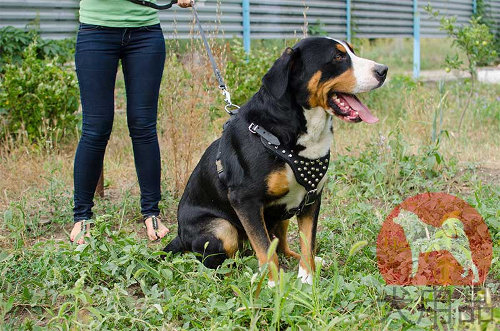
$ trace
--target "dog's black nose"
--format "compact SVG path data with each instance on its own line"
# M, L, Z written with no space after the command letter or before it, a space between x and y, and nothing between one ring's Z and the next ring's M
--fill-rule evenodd
M386 65L376 64L374 70L376 75L379 80L384 80L386 77L388 71L388 67Z

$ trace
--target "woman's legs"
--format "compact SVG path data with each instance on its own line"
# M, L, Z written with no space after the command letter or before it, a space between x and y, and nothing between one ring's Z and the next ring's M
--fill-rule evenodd
M132 139L137 173L141 190L141 212L147 218L145 222L149 238L153 240L164 236L169 230L159 221L157 230L153 229L153 222L151 217L159 214L158 204L161 197L160 188L160 155L156 130L158 96L165 59L165 44L161 30L159 26L139 28L94 28L79 32L75 59L80 87L83 115L83 123L82 134L75 158L74 176L75 192L74 222L92 218L93 198L100 173L101 173L105 149L111 132L114 112L114 89L118 59L122 60L127 92L127 116L130 133ZM81 223L76 223L70 236L71 240L81 231ZM82 237L78 243L84 242Z
M119 40L120 35L118 30L106 29L85 25L78 33L75 57L76 70L80 89L83 116L82 127L82 133L75 156L74 167L74 222L92 218L93 199L96 187L102 168L105 150L112 128L114 113L114 89L119 56L120 45Z
M141 192L141 211L143 216L159 216L158 204L161 198L160 183L161 170L160 155L156 126L157 122L157 112L159 91L165 60L165 43L159 24L156 26L132 29L122 52L122 64L125 80L127 99L127 118L130 135L132 139L135 163Z

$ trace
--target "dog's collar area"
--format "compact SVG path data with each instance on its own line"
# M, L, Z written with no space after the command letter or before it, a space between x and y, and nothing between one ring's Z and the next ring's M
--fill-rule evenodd
M268 150L283 160L289 165L293 172L297 182L305 188L307 192L299 206L288 210L288 215L293 216L301 213L305 207L313 204L320 197L320 192L317 187L326 174L328 167L330 151L324 156L317 159L310 159L299 156L294 150L289 150L281 146L279 139L276 136L252 122L249 126L249 131L259 136L262 143Z
M266 141L275 146L279 146L281 144L278 138L258 125L254 123L251 123L248 128L250 132L258 135L264 138Z
M318 185L326 175L328 167L330 155L329 149L327 154L317 159L310 159L300 156L293 150L289 150L282 146L280 140L274 135L255 123L251 123L248 128L251 133L259 136L262 143L267 149L287 163L293 171L296 181L305 188L306 194L298 207L288 210L286 214L290 217L301 213L304 208L316 202L320 195L321 191L318 191ZM219 179L222 183L226 184L226 175L222 166L221 157L220 142L216 158L216 167ZM232 116L224 125L224 129L233 118Z
M326 174L328 167L330 152L328 151L326 155L316 159L310 159L299 156L294 150L291 150L281 147L281 143L277 137L254 123L251 123L249 127L249 131L260 136L262 144L269 150L286 162L292 169L296 178L297 182L305 188L307 192L316 191L319 183Z

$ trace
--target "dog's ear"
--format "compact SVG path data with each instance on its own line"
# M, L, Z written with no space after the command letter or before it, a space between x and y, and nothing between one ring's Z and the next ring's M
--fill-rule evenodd
M288 88L289 80L290 73L294 64L299 55L299 51L291 48L287 48L283 53L279 59L277 59L271 68L264 76L262 80L263 86L270 94L278 100L282 98Z

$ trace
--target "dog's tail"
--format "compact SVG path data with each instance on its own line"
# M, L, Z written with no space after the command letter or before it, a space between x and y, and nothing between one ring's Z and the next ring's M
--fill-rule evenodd
M175 254L184 251L184 246L179 236L176 236L164 249L165 252L171 252Z

